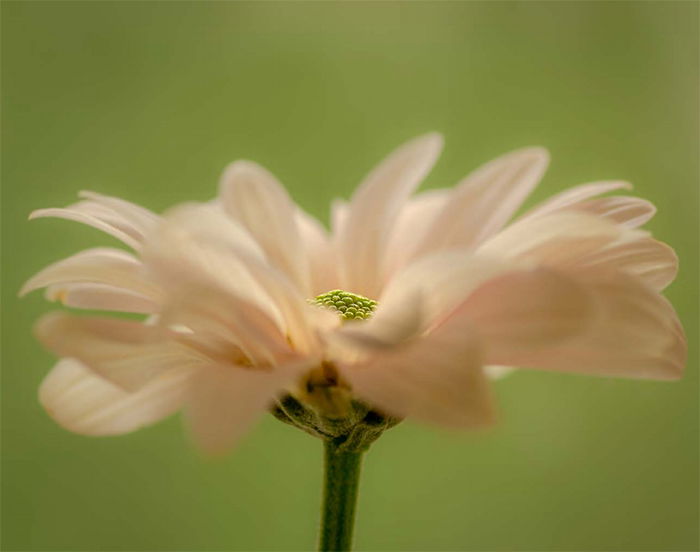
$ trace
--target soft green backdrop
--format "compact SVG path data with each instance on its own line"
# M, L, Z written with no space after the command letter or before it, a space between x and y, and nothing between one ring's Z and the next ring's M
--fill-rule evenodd
M503 423L482 435L455 435L406 423L386 434L368 454L361 491L357 548L371 550L696 550L698 543L697 289L698 273L698 4L694 2L491 3L11 2L3 1L3 349L3 550L308 550L314 546L320 485L321 443L268 418L230 456L215 462L203 461L184 439L178 419L120 438L90 439L70 434L55 426L36 403L36 388L54 360L31 337L32 320L51 308L37 293L19 302L15 295L23 280L49 262L91 245L116 243L97 232L66 221L25 222L32 208L70 204L78 190L89 189L123 197L159 210L177 202L212 197L220 170L234 158L252 158L274 170L298 201L324 220L332 197L347 196L369 167L402 141L431 129L445 132L446 153L425 186L450 185L480 163L510 149L532 144L550 147L554 163L534 199L592 179L624 178L660 207L650 230L679 250L683 269L668 293L683 319L692 346L687 375L680 383L620 381L541 373L520 373L496 385Z

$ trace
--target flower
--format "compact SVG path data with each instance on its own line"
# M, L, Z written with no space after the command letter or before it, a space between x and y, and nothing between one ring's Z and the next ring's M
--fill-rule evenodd
M555 196L510 222L546 170L549 154L539 147L515 151L482 166L452 188L413 194L438 157L443 142L438 134L428 134L401 146L368 175L349 201L333 203L331 233L294 203L273 175L248 160L235 162L223 173L218 198L208 203L179 205L161 216L122 200L84 192L82 201L66 208L35 211L30 218L53 216L79 221L107 232L133 249L133 253L113 248L89 249L49 266L27 282L21 293L45 287L47 297L75 308L139 313L142 320L50 313L37 322L36 333L42 343L61 358L40 386L39 399L54 420L69 430L90 435L120 434L148 425L181 409L197 443L207 451L224 450L285 396L329 419L344 419L358 401L383 414L459 428L487 426L495 419L488 374L521 368L634 378L675 379L682 375L686 352L685 334L672 307L660 293L677 275L677 259L672 249L638 228L654 216L654 205L637 197L600 195L629 187L625 182L607 181L579 185Z

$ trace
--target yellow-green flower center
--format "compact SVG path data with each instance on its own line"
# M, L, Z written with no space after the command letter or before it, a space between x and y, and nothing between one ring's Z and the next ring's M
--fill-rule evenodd
M371 317L377 305L377 302L366 297L341 290L332 290L316 297L312 302L313 304L325 307L335 311L345 320L365 320Z

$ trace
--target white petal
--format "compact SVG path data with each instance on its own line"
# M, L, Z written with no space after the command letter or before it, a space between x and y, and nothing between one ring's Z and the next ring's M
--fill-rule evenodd
M296 218L297 208L283 187L271 173L254 163L246 161L237 161L229 166L222 177L220 189L220 198L225 211L244 226L258 242L272 263L284 271L303 293L309 294L309 268L302 253L303 245Z
M350 383L355 394L381 410L398 417L409 417L426 422L453 427L468 428L488 425L494 421L494 413L487 380L482 371L480 351L473 332L463 320L451 320L426 336L412 339L397 348L375 353L368 362L357 365L341 366L342 374Z
M185 411L186 421L192 436L199 447L208 454L219 454L224 452L249 430L252 425L269 409L277 396L291 383L298 372L278 367L274 372L247 369L242 367L221 367L213 366L199 372L194 381Z
M197 363L198 359L186 349L174 342L168 332L158 327L127 320L75 316L62 312L54 312L44 316L36 324L35 333L44 346L58 356L74 358L101 376L127 390L138 390L162 373L189 369Z
M69 359L60 360L39 387L39 401L53 419L64 428L83 435L114 435L127 433L156 422L170 415L181 407L184 401L189 375L182 372L168 372L158 377L136 392L130 393L100 377L77 361Z
M526 213L521 220L536 216L541 216L554 213L573 206L590 198L618 189L630 189L633 187L628 182L622 181L600 181L579 185L564 191L546 200Z
M143 271L140 261L125 251L109 248L93 248L81 252L48 266L33 277L21 288L20 296L40 288L50 286L60 286L81 283L103 284L139 294L151 299L158 300L160 296L160 289L149 281Z
M428 134L405 144L393 153L369 174L353 195L346 221L342 224L338 238L339 253L342 270L343 289L371 297L377 297L381 287L380 283L382 264L391 231L403 203L432 168L442 148L442 138L437 134Z
M418 250L420 254L456 247L472 247L499 231L510 219L537 184L546 170L549 160L548 152L541 148L529 148L510 153L482 166L459 183L425 235Z
M157 312L160 308L157 302L142 295L134 292L103 284L80 283L49 286L46 291L45 297L51 301L61 301L64 305L75 308L149 314Z
M92 209L87 213L83 205L83 208L77 209L71 207L65 208L52 208L35 210L29 215L29 220L33 220L39 218L53 217L76 221L96 228L118 239L134 249L138 250L140 246L140 241L121 228L113 221L108 220L104 215L104 212L98 209Z
M579 283L592 295L595 311L587 330L580 337L563 342L559 345L519 351L493 348L487 362L526 368L584 373L607 376L659 379L676 379L681 376L686 359L687 345L677 316L668 302L654 290L644 285L635 278L619 273L600 273L593 269L582 269L578 271Z
M310 269L311 285L310 297L314 297L333 289L337 289L340 285L337 272L337 261L336 254L328 234L319 221L299 208L297 212L297 221L303 242Z

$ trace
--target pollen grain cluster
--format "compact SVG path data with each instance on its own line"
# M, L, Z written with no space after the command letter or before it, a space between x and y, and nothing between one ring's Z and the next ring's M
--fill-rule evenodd
M371 317L376 307L377 302L366 297L341 290L332 290L318 296L312 301L313 304L325 307L335 311L345 320L365 320Z

